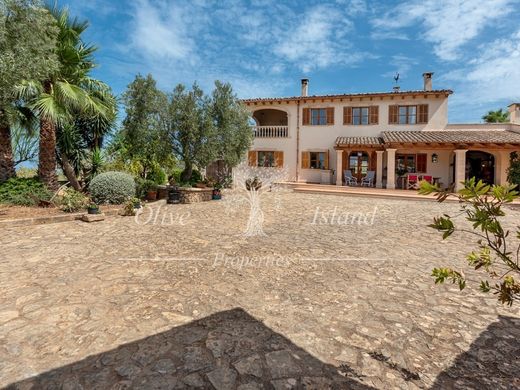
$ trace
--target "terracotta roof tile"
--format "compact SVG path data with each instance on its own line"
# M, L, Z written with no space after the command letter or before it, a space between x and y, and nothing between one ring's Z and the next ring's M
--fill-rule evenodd
M415 90L392 92L393 91L385 92L376 92L362 93L342 94L317 95L305 96L279 97L259 98L242 99L243 103L264 102L286 101L295 100L332 99L340 98L361 97L397 96L413 94L420 95L453 94L453 90L443 89L441 90L433 90L429 91L421 90Z
M335 146L364 146L377 147L382 146L383 140L379 137L338 137L335 142Z
M452 143L465 143L520 144L520 133L503 130L465 130L461 131L455 130L445 130L443 131L382 131L382 137L385 144L392 143L437 143L441 144Z

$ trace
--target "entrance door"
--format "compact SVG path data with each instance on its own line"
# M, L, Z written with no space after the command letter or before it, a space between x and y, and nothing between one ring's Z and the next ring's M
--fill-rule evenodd
M494 179L495 165L494 156L489 153L478 151L467 151L466 154L466 180L474 176L478 182L479 179L488 184L494 184Z
M351 171L353 176L357 178L358 182L360 182L362 178L366 175L369 168L369 157L368 153L364 152L359 152L355 151L350 154L349 159L349 168Z

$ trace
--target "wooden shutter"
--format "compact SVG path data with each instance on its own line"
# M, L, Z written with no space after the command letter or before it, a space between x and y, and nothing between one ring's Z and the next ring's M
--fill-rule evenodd
M419 173L426 173L427 171L427 154L417 154L416 157L416 171Z
M325 152L324 165L324 169L327 170L329 169L329 151L327 151Z
M257 166L257 152L255 151L249 151L248 154L248 158L249 166Z
M326 120L327 125L333 125L334 123L334 107L328 107L326 110L327 122Z
M305 169L309 169L310 167L310 152L302 152L302 168Z
M309 125L310 123L310 109L308 108L303 108L302 121L302 125Z
M343 107L343 124L346 125L351 125L352 123L352 107Z
M378 124L378 117L379 107L377 106L370 106L369 109L369 124L374 125L374 124Z
M422 105L418 105L418 114L417 123L421 124L425 124L428 123L428 105L426 104L420 104Z
M283 151L275 151L274 153L275 163L276 167L283 167L284 161L283 155L284 155Z
M388 123L391 124L397 124L398 122L398 112L399 110L397 105L390 105L389 108L389 114Z

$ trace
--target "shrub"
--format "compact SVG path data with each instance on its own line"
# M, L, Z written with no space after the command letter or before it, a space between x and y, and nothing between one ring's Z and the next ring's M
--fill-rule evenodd
M111 171L99 174L92 179L89 187L91 198L98 204L108 203L113 204L121 204L135 196L136 188L133 177L130 174L122 172Z
M510 166L507 171L508 177L508 181L512 184L514 184L520 187L520 158L516 152L512 152L510 158Z
M0 185L0 203L15 205L32 206L38 205L40 199L41 200L48 201L52 195L37 178L11 178Z
M136 178L136 192L138 199L142 199L146 197L148 191L156 191L158 186L157 185L154 181L144 179L140 178Z
M173 179L176 184L179 184L180 182L180 178L182 171L182 169L176 168L176 170L175 168L169 178L169 182L170 181Z
M87 207L89 203L89 198L82 193L77 191L72 188L67 188L63 193L58 199L56 203L58 207L62 210L66 212L75 212L79 210L83 209Z
M155 168L147 175L147 179L159 185L161 185L165 183L167 179L166 172L165 174L164 170L159 167L156 168Z
M192 172L192 175L190 179L190 184L192 184L192 185L203 181L202 174L197 170L195 168Z

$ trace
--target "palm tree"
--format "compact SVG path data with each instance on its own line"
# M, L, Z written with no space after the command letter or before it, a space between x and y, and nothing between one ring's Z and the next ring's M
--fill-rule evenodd
M88 22L80 22L77 18L71 19L67 9L53 8L49 10L55 18L59 29L57 51L61 69L43 82L29 82L19 88L20 96L30 100L30 106L38 113L40 120L40 131L38 175L50 190L54 190L58 187L56 171L56 148L57 144L56 131L58 126L65 126L73 122L74 118L79 115L102 120L112 121L115 116L115 100L109 87L103 83L92 78L88 75L95 65L93 61L93 57L96 47L84 44L80 36L88 26ZM76 189L80 189L74 177L69 177L73 171L68 166L63 168L70 182ZM67 157L61 161L66 166L69 162Z
M5 114L3 109L0 109L0 183L14 176L15 172L13 158L13 152L11 142L11 129L10 125L9 120Z
M508 112L506 112L502 109L498 109L500 110L493 111L491 110L485 115L481 118L487 123L503 123L508 121L509 117Z

